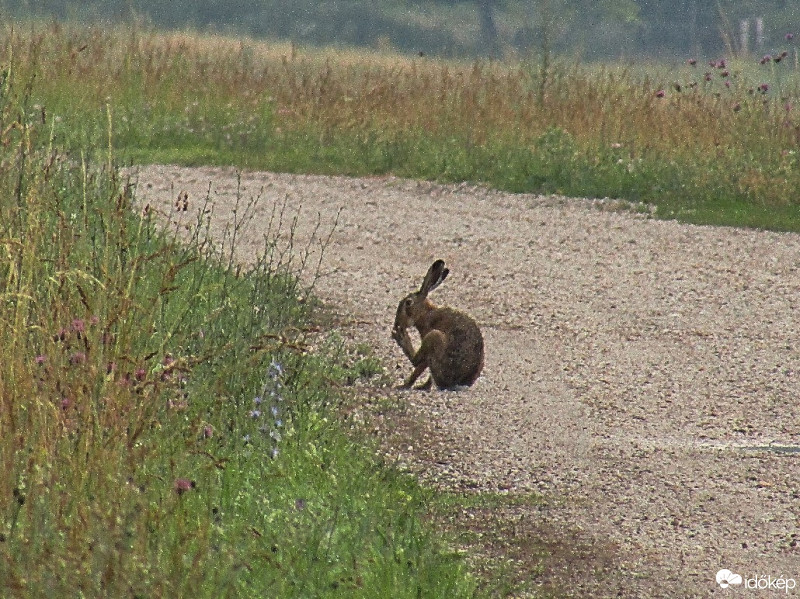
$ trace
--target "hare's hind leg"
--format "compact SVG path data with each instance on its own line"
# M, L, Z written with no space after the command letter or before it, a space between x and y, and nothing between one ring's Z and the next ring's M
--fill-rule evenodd
M414 353L410 338L407 334L397 341L405 353L410 359L414 368L411 374L400 388L410 388L419 377L430 365L431 361L431 357L443 351L446 340L444 333L437 330L432 330L423 338L420 348ZM429 390L436 377L435 373L431 372L431 378L420 389Z
M406 380L400 387L402 389L410 389L418 378L428 367L427 363L423 363L415 367L410 376Z
M427 391L431 390L433 382L433 380L432 376L429 376L427 380L422 384L416 387L416 389L421 390Z

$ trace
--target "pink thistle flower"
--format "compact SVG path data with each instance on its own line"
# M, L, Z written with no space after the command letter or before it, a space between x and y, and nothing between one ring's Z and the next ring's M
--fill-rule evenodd
M664 98L666 95L666 93L664 89L661 89L656 92L655 97L660 98Z
M176 478L173 484L173 488L179 496L186 492L190 491L192 489L196 488L196 482L186 478Z

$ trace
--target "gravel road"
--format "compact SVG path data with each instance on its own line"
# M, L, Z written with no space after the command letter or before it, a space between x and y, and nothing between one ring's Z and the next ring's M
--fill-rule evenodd
M546 499L527 516L546 522L552 531L608 554L611 567L587 570L554 559L544 577L571 596L620 597L787 596L785 591L720 588L714 577L724 567L750 581L784 578L800 582L800 360L796 307L800 298L800 236L654 220L622 208L618 202L507 194L469 185L448 186L389 178L363 179L242 172L241 195L262 198L254 219L241 234L239 247L243 260L260 245L273 204L286 201L289 214L299 210L296 243L310 234L320 214L323 230L338 219L315 292L352 318L351 336L372 345L399 383L411 369L389 335L399 297L416 288L434 258L444 258L452 273L430 299L470 312L481 325L486 342L486 367L476 386L460 392L407 392L409 412L430 429L429 446L403 447L398 459L414 461L429 477L497 492L538 492ZM233 218L238 174L230 169L153 166L138 168L138 200L172 210L179 193L187 193L192 208L199 206L210 190L214 231Z

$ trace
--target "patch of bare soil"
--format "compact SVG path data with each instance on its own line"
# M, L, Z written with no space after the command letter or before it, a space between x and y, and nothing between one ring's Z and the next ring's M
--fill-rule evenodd
M243 172L240 193L246 198L262 196L254 219L238 236L242 260L261 245L273 204L287 202L289 213L300 212L294 243L310 235L320 214L323 225L340 219L324 258L316 292L349 317L348 335L372 345L400 382L411 369L389 335L399 297L416 288L434 258L444 258L452 273L430 299L470 312L482 326L486 343L486 367L476 386L460 392L400 393L403 407L376 417L376 427L391 431L386 445L396 458L427 480L450 489L543 497L506 506L501 537L510 544L541 543L551 554L532 584L578 597L698 597L719 594L769 596L774 592L719 587L714 576L724 567L745 577L800 578L800 354L797 348L800 246L799 235L687 225L655 220L619 209L618 203L506 194L466 185L446 186L395 179L356 179ZM138 169L138 200L172 210L179 193L187 193L192 207L201 204L209 191L216 233L232 220L237 188L235 170L154 166ZM541 559L539 552L525 549L526 559Z

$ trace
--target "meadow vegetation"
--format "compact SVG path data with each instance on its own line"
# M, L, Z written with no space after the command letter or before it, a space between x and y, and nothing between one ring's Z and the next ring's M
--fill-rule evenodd
M370 357L334 342L309 353L305 331L313 320L315 304L269 238L257 263L245 269L231 260L233 237L213 245L201 220L188 241L156 225L160 218L134 205L135 190L117 172L122 163L232 164L242 168L359 175L389 174L447 181L475 181L513 191L619 198L655 205L655 215L698 222L800 230L798 155L797 60L791 39L781 59L698 62L677 67L552 65L442 62L340 51L313 52L241 39L59 25L3 27L0 49L0 345L0 596L240 596L471 597L477 588L461 557L449 550L424 522L430 493L392 470L341 430L335 389L376 373Z
M787 39L785 52L767 60L690 57L694 62L672 66L636 64L587 67L555 62L543 69L540 64L452 63L344 51L306 52L292 46L267 45L250 40L180 34L165 35L134 28L106 30L54 26L28 35L6 31L5 59L37 82L34 101L55 116L54 134L76 153L112 126L117 155L123 160L230 164L246 168L359 175L387 174L447 181L475 181L512 191L618 198L657 205L656 215L698 222L797 230L800 226L795 192L800 182L797 147L800 125L797 55L793 39Z

